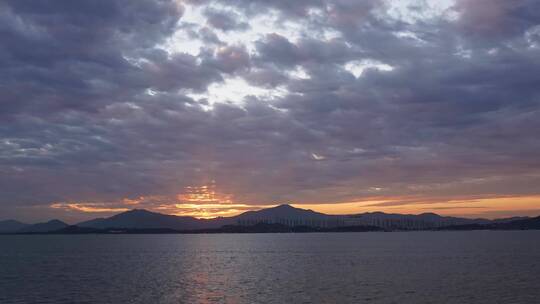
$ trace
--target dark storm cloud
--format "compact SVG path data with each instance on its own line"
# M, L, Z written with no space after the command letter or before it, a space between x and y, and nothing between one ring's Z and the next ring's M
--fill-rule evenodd
M214 179L223 192L233 194L236 201L258 204L278 202L338 202L374 197L413 197L395 202L408 204L417 199L441 201L448 197L495 196L539 194L540 160L539 120L540 110L540 19L536 1L459 1L451 8L455 15L425 11L423 5L408 8L411 14L422 18L398 18L390 13L390 3L378 1L229 1L211 2L134 1L5 1L0 4L0 89L0 176L1 204L6 207L49 204L68 201L119 202L123 199L149 195L175 197L185 186L204 184ZM250 89L241 103L228 100L219 89L212 97L204 93L239 78L252 85L279 94L269 97ZM276 30L252 36L261 27L249 21L269 13L276 14ZM196 22L184 16L188 5L200 6L202 19ZM199 54L188 52L190 40L203 42ZM174 41L174 34L184 32L188 40ZM235 93L239 88L234 85L225 89ZM294 27L304 30L293 36Z
M461 15L460 19L457 25L465 34L470 35L477 39L493 39L508 38L514 36L523 34L528 29L538 24L540 16L540 5L537 1L531 0L520 1L484 0L477 1L471 0L458 0L456 6ZM498 40L492 40L494 44Z
M257 48L259 55L257 59L265 63L272 63L280 66L284 68L301 64L306 65L313 64L319 65L327 63L343 63L352 59L354 55L353 51L349 48L343 40L322 41L314 39L305 39L300 41L296 44L290 42L287 38L277 34L269 34L263 40L258 42Z
M4 89L3 114L37 111L43 113L66 109L93 111L110 103L128 100L138 93L148 88L161 91L167 91L183 88L204 89L209 82L221 79L218 71L198 62L197 58L184 54L176 54L170 57L162 51L154 49L155 45L163 42L173 33L183 8L170 1L139 1L133 2L111 1L84 1L77 3L70 1L41 1L37 3L30 1L9 1L2 5L2 30L0 34L4 45L0 65L8 77L2 77L0 84Z

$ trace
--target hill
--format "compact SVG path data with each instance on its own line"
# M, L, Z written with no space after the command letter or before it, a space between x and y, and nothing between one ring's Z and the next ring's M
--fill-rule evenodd
M486 229L540 229L540 217L534 218L526 218L522 217L492 220L482 219L472 219L440 216L434 213L412 214L389 214L381 212L374 212L350 215L329 215L284 204L275 207L263 209L256 211L248 211L233 217L222 217L210 219L199 219L188 216L180 216L163 214L141 209L136 209L120 213L107 218L98 218L71 226L58 220L54 220L44 223L30 225L11 220L0 222L0 232L7 233L46 233L56 231L60 233L114 233L121 231L128 233L154 233L221 232L234 231L242 232L257 231L292 231L297 232L306 231L362 231L378 229L387 231L398 230L463 230ZM282 227L305 227L300 229L286 229ZM257 227L245 228L258 225Z
M259 210L257 211L248 211L235 217L238 219L263 219L272 218L295 219L324 219L332 217L332 216L321 213L316 212L308 209L303 209L294 207L287 204L283 204L278 206Z
M278 205L280 206L254 211L249 211L233 217L223 217L211 219L198 219L193 217L169 215L162 214L140 209L136 209L121 213L108 218L100 218L80 223L76 226L83 227L101 229L107 229L111 228L122 229L156 229L158 228L180 230L209 229L218 228L227 225L234 225L240 223L249 224L255 224L261 222L269 222L293 225L294 223L301 224L305 224L309 220L328 220L336 217L315 212L311 210L296 208L289 205Z
M52 220L44 223L39 223L27 226L17 231L17 232L22 233L39 233L50 232L62 229L67 227L69 225L59 220Z
M444 227L439 228L439 230L540 230L540 215L539 217L522 219L506 221L496 220L490 223L484 224L473 224L459 225L455 225Z
M412 214L391 214L380 212L369 212L365 213L352 215L347 217L346 222L349 225L368 225L381 227L394 230L407 230L430 229L449 226L481 224L487 224L493 222L486 219L473 219L454 217L443 216L433 213L424 213L416 215Z
M96 219L76 224L77 226L82 227L101 229L115 228L120 229L150 229L165 228L179 230L184 230L205 228L203 224L203 221L192 217L184 216L167 215L148 211L141 209L135 209L121 213L108 218Z
M0 221L0 233L11 233L16 232L31 225L27 224L14 220L3 220L5 221Z

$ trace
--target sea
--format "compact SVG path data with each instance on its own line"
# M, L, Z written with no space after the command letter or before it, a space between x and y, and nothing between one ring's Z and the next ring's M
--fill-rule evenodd
M161 303L358 303L454 303L458 304L483 303L540 303L540 231L451 231L443 232L296 233L274 234L70 235L0 235L0 304L25 303L142 303L146 304Z

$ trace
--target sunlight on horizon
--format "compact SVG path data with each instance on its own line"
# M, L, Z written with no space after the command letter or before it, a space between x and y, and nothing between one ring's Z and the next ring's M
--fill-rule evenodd
M339 215L356 214L368 212L379 212L405 214L435 213L444 216L451 216L471 218L487 218L491 219L518 216L540 216L540 196L510 196L504 197L450 199L445 200L441 198L436 199L403 197L385 198L377 198L359 201L330 203L289 203L294 207L332 215ZM245 212L275 207L284 203L254 204L233 202L231 195L220 194L211 186L194 186L186 187L187 192L176 196L182 201L172 202L163 201L159 202L145 201L144 197L137 199L124 199L114 207L108 207L110 203L59 202L48 205L51 209L90 214L95 213L114 214L136 209L145 209L156 212L179 216L189 216L201 219L208 219L235 216Z

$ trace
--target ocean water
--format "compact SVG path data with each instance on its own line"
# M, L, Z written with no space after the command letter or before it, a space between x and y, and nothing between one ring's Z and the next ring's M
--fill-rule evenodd
M540 231L472 231L466 232L341 233L283 234L153 235L8 235L0 236L0 303L251 303L461 303L540 303Z

